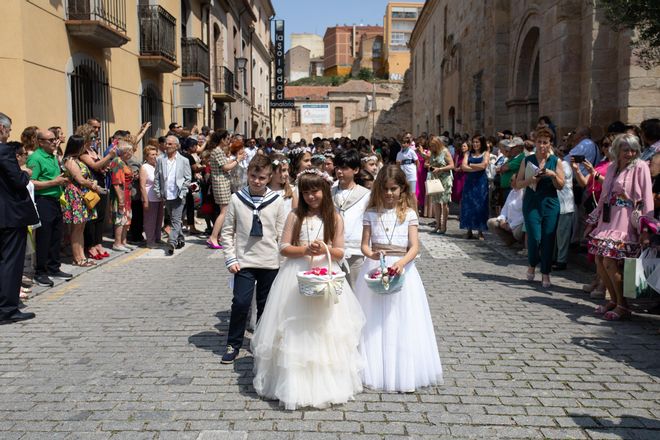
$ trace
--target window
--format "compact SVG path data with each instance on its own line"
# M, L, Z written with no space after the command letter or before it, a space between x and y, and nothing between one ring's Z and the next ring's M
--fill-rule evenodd
M70 74L70 90L71 96L73 131L79 126L85 124L88 119L93 118L99 118L102 124L101 131L101 139L107 139L109 135L107 122L108 118L108 84L105 73L102 67L90 58L85 58L74 62L74 70Z
M343 127L344 123L343 122L344 117L343 116L343 107L335 107L335 117L334 126L337 127Z
M409 7L392 7L392 18L399 18L416 19L418 16L418 9Z
M145 134L145 139L159 136L164 126L163 115L163 103L160 92L152 84L145 87L141 96L141 121L146 122L151 122L151 126Z
M382 40L378 39L374 41L374 42L372 50L372 56L375 58L381 57L382 53Z
M415 22L411 21L405 21L393 20L392 23L392 28L393 30L404 31L411 31L413 30L415 26Z
M392 32L390 41L390 45L393 46L406 46L410 38L410 34L405 33L401 32Z

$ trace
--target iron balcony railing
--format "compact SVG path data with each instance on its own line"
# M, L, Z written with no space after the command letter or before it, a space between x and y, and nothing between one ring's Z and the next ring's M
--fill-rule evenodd
M215 91L218 93L223 93L231 96L235 96L234 89L234 73L224 66L215 66Z
M162 56L172 61L176 61L176 45L175 41L176 27L176 19L163 8L157 5L139 5L138 10L140 25L140 55Z
M182 73L183 77L198 77L208 81L209 79L209 50L206 44L204 44L199 38L183 38L181 43L182 53L182 58L181 62L182 66Z
M69 20L91 20L100 22L123 33L126 33L126 0L68 0L68 4L67 11Z

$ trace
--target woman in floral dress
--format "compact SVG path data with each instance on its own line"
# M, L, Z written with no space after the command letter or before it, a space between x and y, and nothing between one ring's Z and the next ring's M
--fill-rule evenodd
M437 136L433 136L429 144L430 152L430 157L427 163L428 173L428 180L432 180L437 179L441 181L444 191L440 193L433 194L429 196L429 202L433 208L433 214L436 220L436 226L433 232L441 235L446 233L447 225L447 220L449 211L448 204L451 198L452 193L453 179L452 171L454 167L454 162L444 140Z
M74 265L85 267L94 266L94 262L85 258L83 237L86 221L96 219L97 214L95 208L88 208L83 197L87 192L100 190L97 183L92 179L92 175L88 167L80 160L80 156L84 149L85 141L83 136L74 135L69 138L64 154L63 163L65 170L65 175L69 180L64 190L64 198L66 202L63 207L63 223L71 225L71 245Z
M623 262L625 258L636 258L640 253L640 217L645 216L653 219L654 209L654 202L650 170L646 162L640 159L641 147L639 139L635 135L623 134L616 137L610 149L611 164L608 169L598 205L587 220L588 226L585 233L589 238L589 252L596 256L597 270L607 289L612 295L612 300L596 309L596 313L601 314L607 320L614 321L628 318L631 314L623 294Z
M118 156L111 162L110 167L112 190L111 204L115 231L112 249L121 252L129 252L133 248L127 244L127 234L131 224L132 215L131 206L131 193L133 177L133 171L126 163L132 157L133 151L133 146L126 141L120 141L117 147L117 152Z

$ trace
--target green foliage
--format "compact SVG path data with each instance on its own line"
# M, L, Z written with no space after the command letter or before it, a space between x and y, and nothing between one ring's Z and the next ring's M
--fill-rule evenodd
M631 29L637 30L637 34L633 41L633 45L636 54L640 59L642 66L648 69L660 63L660 0L595 0L598 8L603 10L608 23L616 30Z
M312 77L302 78L298 80L289 83L286 85L293 86L337 86L342 84L346 82L349 78L342 76L318 76Z
M361 80L370 81L374 80L375 76L373 70L366 68L361 68L358 73L357 78Z

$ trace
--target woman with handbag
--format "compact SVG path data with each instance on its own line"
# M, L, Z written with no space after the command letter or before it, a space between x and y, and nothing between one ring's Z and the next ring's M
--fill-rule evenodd
M453 180L452 170L454 169L454 163L446 144L446 139L437 136L433 136L429 144L430 152L430 157L427 163L428 172L426 184L429 197L429 201L432 205L436 224L434 231L432 233L442 235L446 233L447 227L447 221L449 210L448 204L451 199Z
M86 222L95 219L97 215L95 207L100 198L97 192L99 188L96 182L92 179L92 175L88 167L80 160L80 156L83 151L85 143L83 136L74 135L69 138L64 154L63 162L64 174L70 179L64 190L64 198L66 202L63 208L63 223L71 225L71 244L73 259L73 265L84 267L95 266L94 262L85 258L84 249L84 239L83 235Z
M607 320L614 321L629 318L632 314L623 295L623 263L625 258L636 258L640 253L640 223L641 217L653 218L654 204L651 176L648 164L640 159L641 147L639 139L635 135L623 134L616 137L611 148L610 155L612 162L609 166L598 205L588 218L585 234L589 239L588 251L595 256L598 273L604 281L607 289L613 296L612 300L596 309L596 313L602 315Z

